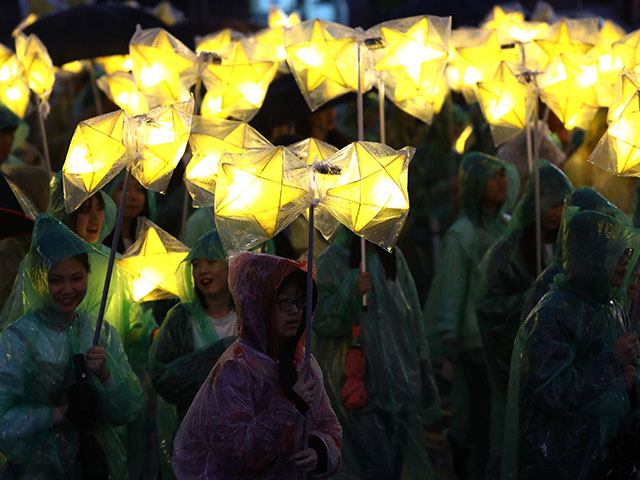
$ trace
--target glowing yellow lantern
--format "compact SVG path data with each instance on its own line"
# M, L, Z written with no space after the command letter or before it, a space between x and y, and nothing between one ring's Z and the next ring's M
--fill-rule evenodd
M548 33L546 37L542 39L534 39L534 41L546 54L548 58L547 65L561 54L585 54L590 51L597 42L598 36L598 30L597 19L593 18L581 19L569 19L563 18L561 21L549 27Z
M607 116L607 122L610 123L617 119L628 102L637 92L640 88L640 74L624 70L620 75L613 89L613 93Z
M78 74L82 72L85 68L85 62L81 60L77 60L68 62L59 67L59 70L65 73ZM54 67L54 71L58 68Z
M285 31L285 46L287 53L287 61L297 83L309 107L313 111L326 102L343 94L358 91L358 44L355 30L332 22L316 19L303 22L290 28ZM360 55L361 88L363 92L371 88L373 80L370 70L370 57L367 49L362 47Z
M112 74L102 76L97 81L98 86L112 102L132 116L141 115L149 110L149 105L146 95L140 91L132 75L124 72L117 72ZM167 98L164 103L170 100Z
M216 52L220 49L242 38L242 34L239 33L230 29L224 29L218 32L215 32L204 37L196 39L196 53L207 52Z
M476 44L472 46L457 47L458 52L468 64L472 66L477 74L476 83L484 80L493 78L502 61L508 61L512 63L517 63L521 60L521 55L517 48L513 48L503 49L498 38L498 33L494 30L476 30L477 34L476 40Z
M638 66L640 63L640 30L634 30L611 45L613 58L618 64L618 66L623 67L629 70L634 71L638 70Z
M256 60L261 60L272 61L277 60L278 64L278 71L286 74L289 70L286 60L287 55L284 45L284 27L275 27L256 32L253 36L247 38L248 41L252 40L258 43L262 48L256 51Z
M614 55L612 45L617 41L621 39L625 34L624 30L610 20L606 20L603 24L600 30L597 44L589 53L589 55L598 57L597 65L599 74L599 80L597 85L598 99L600 106L608 107L612 100L612 90L623 68L622 60Z
M243 153L272 146L258 131L246 123L221 119L208 119L194 115L189 141L192 157L185 170L184 179L187 188L192 198L194 207L213 206L219 162L225 152L236 154Z
M428 123L432 119L434 108L434 97L439 95L441 86L438 81L442 76L448 60L450 48L451 17L418 16L383 23L367 32L370 36L382 36L385 47L371 52L375 62L374 70L378 72L385 84L385 92L388 98L405 111Z
M133 64L133 75L141 91L156 100L153 105L161 105L167 98L171 99L170 103L186 101L189 97L189 88L196 83L198 76L198 66L196 62L196 55L176 38L163 29L159 28L152 29L138 29L130 41L130 54Z
M296 11L287 16L287 14L281 9L277 6L272 4L269 6L268 23L270 28L286 27L290 27L299 23L300 23L300 18Z
M256 59L261 56L255 53L260 50L261 46L254 42L240 40L216 52L221 58L220 64L208 64L202 78L207 90L202 104L201 111L202 116L223 118L231 117L244 121L250 121L260 109L269 86L277 71L277 62Z
M107 184L127 163L126 150L124 140L127 117L125 112L120 110L83 121L79 123L73 135L63 168L63 182L66 211L73 211L94 193Z
M6 68L5 72L10 70L6 63L0 69L0 101L4 104L14 113L23 119L29 102L30 91L23 79L22 76L18 75L10 77L5 82L3 79L3 68Z
M355 233L388 250L393 248L409 210L409 199L407 190L408 170L409 163L416 150L410 146L397 151L383 144L368 142L354 142L341 150L331 157L331 161L346 165L336 182L326 190L323 200L323 205L333 216Z
M506 62L502 62L493 79L477 83L477 97L485 118L490 125L493 138L496 146L504 143L526 127L527 123L532 117L537 96L535 95L531 86L521 82L509 67Z
M132 277L132 284L133 300L137 302L164 299L177 296L178 292L175 272L188 253L190 249L175 238L147 219L143 218L138 239L123 253L122 257L116 260L117 264Z
M93 61L102 67L107 75L109 75L118 72L130 72L133 68L133 61L129 55L115 55L111 56L98 57Z
M481 28L494 29L499 31L502 30L506 30L511 24L524 22L525 17L523 12L518 10L508 10L496 5L481 23Z
M178 9L173 6L170 1L164 0L160 2L151 10L154 15L162 21L165 25L169 26L173 26L177 23L184 20L184 13Z
M271 147L242 154L225 156L219 165L218 178L215 195L215 206L216 224L223 244L227 252L247 250L274 236L301 214L309 203L306 185L306 168L301 168L301 161L292 153L283 147Z
M340 224L326 209L323 204L324 192L334 183L338 181L338 176L342 171L343 166L339 164L331 158L339 149L316 138L307 138L288 147L301 161L314 168L309 169L311 193L317 203L314 212L314 227L320 231L325 239L330 239L336 231ZM304 215L308 217L308 211ZM325 172L324 176L321 172Z
M541 91L541 99L563 123L568 130L576 127L585 128L598 110L598 100L596 86L598 79L598 71L596 66L589 57L578 55L568 55L560 54L549 65L546 71L538 78L538 85Z
M589 158L588 161L602 168L615 175L624 176L640 176L640 139L638 135L640 131L640 93L637 91L626 104L619 117L610 124L608 129L601 139Z
M16 56L20 64L29 88L40 98L42 102L46 102L51 94L55 80L55 75L53 69L53 64L46 48L38 38L32 34L28 36L20 33L15 37Z
M23 31L23 30L37 21L39 17L34 13L30 13L13 29L12 34L13 38Z

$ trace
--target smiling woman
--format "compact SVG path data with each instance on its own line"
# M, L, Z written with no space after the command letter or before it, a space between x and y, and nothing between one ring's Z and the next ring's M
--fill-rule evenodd
M87 286L88 275L90 267L87 253L82 253L64 259L51 267L48 274L49 292L59 312L70 321L73 321L76 309L85 297Z

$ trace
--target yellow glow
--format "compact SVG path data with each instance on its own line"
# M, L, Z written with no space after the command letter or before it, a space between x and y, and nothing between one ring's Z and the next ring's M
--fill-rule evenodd
M455 149L457 153L461 155L465 153L466 145L467 141L471 135L473 131L473 127L471 125L467 125L456 140L455 143Z
M509 50L502 50L501 46L498 40L498 35L496 31L492 30L483 42L476 46L464 47L456 48L463 59L467 62L469 66L463 75L463 85L471 85L485 79L491 78L502 61L508 60L513 54L513 49Z
M585 66L585 67L581 69L580 73L576 75L576 81L580 86L582 88L586 88L593 85L597 82L598 78L598 70L595 65Z
M14 77L13 79L5 83L0 84L0 101L6 105L9 109L19 117L24 118L29 101L30 93L28 87L20 77Z
M20 33L26 28L34 23L40 17L34 13L29 13L18 25L12 32L12 36L15 37Z
M197 40L196 53L205 52L214 52L230 44L238 39L239 35L231 31L231 29L225 29L208 35L198 41Z
M623 71L613 88L612 99L607 116L607 121L610 123L617 120L628 102L637 92L640 88L640 77L638 74L627 71Z
M84 64L82 60L77 60L75 61L69 62L64 64L60 67L63 71L71 73L77 74L82 72L84 68Z
M55 80L55 75L53 69L53 64L45 47L36 36L32 34L27 37L20 33L15 37L16 47L16 55L21 65L28 84L32 91L38 95L42 100L46 100L51 93Z
M543 39L535 39L534 41L548 56L550 60L554 59L561 54L585 54L594 47L597 37L597 23L590 19L580 20L568 20L563 18L559 23L554 25L550 30L549 35ZM571 22L571 29L568 23Z
M482 24L483 28L501 30L505 29L515 22L524 22L524 13L519 11L505 11L498 5L494 6L488 19Z
M139 78L141 87L144 89L152 87L163 81L162 79L168 75L167 71L162 65L158 64L153 64L149 66L141 68Z
M117 259L116 263L132 276L133 282L133 298L135 302L163 299L178 295L175 272L188 253L189 249L176 239L146 219L139 239L126 250L121 258Z
M133 116L143 114L149 110L149 105L145 96L138 88L131 74L123 72L117 72L110 75L105 75L98 79L97 83L100 89L117 105L128 113Z
M473 66L468 66L464 72L462 84L467 85L473 85L482 80L482 77L479 72L472 67Z
M111 56L99 57L95 59L95 63L101 65L107 75L113 74L117 72L130 72L133 68L133 61L129 55L115 55Z

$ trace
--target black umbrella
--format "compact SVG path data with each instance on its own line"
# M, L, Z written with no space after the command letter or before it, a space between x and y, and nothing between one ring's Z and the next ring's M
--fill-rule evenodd
M142 9L114 3L86 5L69 8L43 17L24 29L25 34L35 33L46 46L54 64L59 66L72 61L121 54L127 54L129 50L129 42L135 31L136 25L140 24L142 28L166 27L162 21L150 13Z
M4 175L4 174L0 174L0 239L28 234L30 234L34 225L34 218L36 214L35 208L26 195L12 182Z

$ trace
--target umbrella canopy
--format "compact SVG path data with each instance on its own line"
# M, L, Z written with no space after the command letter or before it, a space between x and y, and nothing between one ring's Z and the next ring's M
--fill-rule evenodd
M114 3L85 5L69 8L41 18L23 30L26 35L33 33L46 45L54 64L58 66L76 60L128 53L130 40L138 24L144 28L165 27L161 20L141 8L136 8Z

